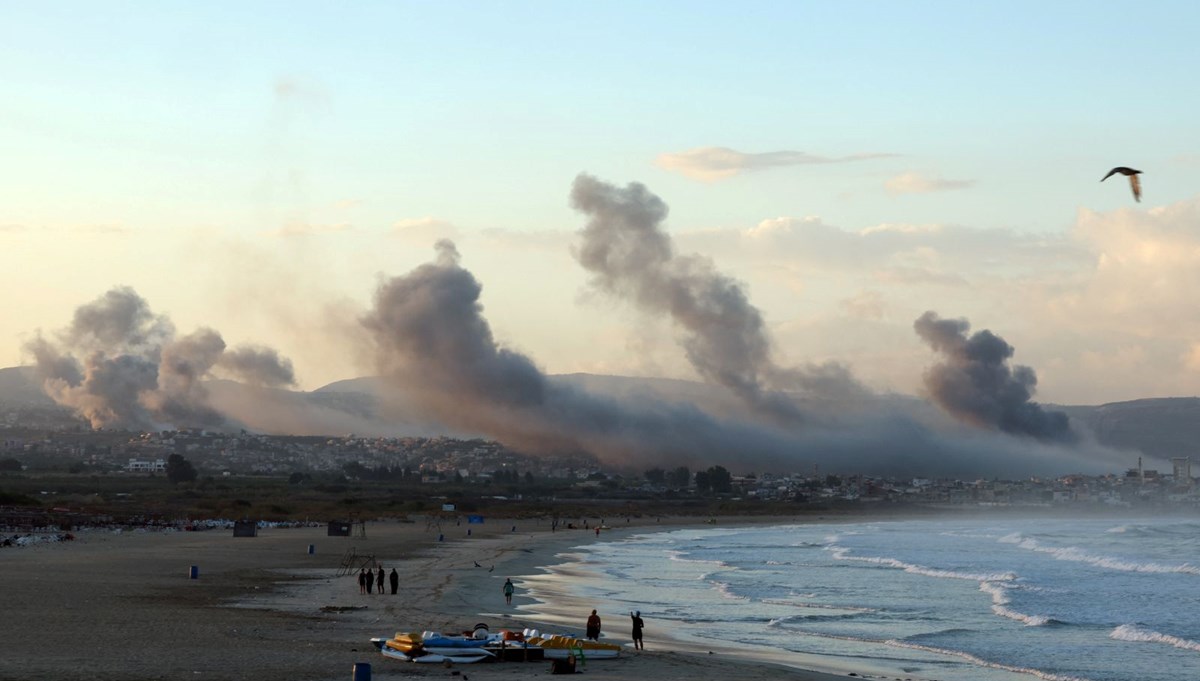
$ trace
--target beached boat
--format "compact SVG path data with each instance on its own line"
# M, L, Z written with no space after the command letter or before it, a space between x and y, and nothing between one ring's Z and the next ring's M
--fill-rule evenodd
M471 663L496 659L496 654L482 647L488 642L482 639L475 644L468 645L465 639L435 635L427 638L420 634L400 632L391 638L372 638L371 641L386 658L424 663L442 662Z
M441 654L429 653L417 657L411 658L411 661L418 663L439 663L450 662L458 664L468 664L491 661L496 658L487 651L470 649L463 649L463 652L454 654Z
M526 642L531 646L536 646L544 650L544 657L548 659L564 659L573 654L584 659L609 659L618 657L622 649L620 645L556 635L545 637L538 636L530 637Z

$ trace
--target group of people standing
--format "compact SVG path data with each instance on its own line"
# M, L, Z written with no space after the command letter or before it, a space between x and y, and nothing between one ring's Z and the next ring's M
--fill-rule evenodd
M364 567L360 569L358 577L361 594L371 594L377 586L377 592L382 595L385 594L385 568L380 564L375 571ZM391 594L397 594L399 586L399 575L396 569L392 568L390 575L390 584Z
M630 611L632 626L632 639L637 650L644 650L643 639L644 622L639 611ZM593 609L586 622L586 639L598 641L601 633L602 621L597 610ZM511 604L515 587L510 578L507 578L503 586L503 591L507 604Z
M631 611L630 614L632 625L632 639L637 650L644 650L643 639L644 622L640 615L640 611ZM602 622L597 610L593 609L586 623L586 637L590 640L599 640L601 630Z

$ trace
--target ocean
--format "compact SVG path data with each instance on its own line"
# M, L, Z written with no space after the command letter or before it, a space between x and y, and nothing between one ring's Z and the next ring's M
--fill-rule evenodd
M691 529L637 534L621 540L583 545L557 556L561 563L515 580L535 602L522 609L564 632L580 630L591 607L605 620L605 637L620 643L629 641L629 610L639 610L646 621L647 649L671 647L747 657L806 668L895 678L990 681L1036 678L1066 681L1175 681L1200 678L1200 520L1193 518L1084 519L996 517L988 519L933 519Z

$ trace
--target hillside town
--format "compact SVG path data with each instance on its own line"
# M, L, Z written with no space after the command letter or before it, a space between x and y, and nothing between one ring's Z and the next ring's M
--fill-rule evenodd
M529 457L493 441L443 437L421 438L310 437L215 433L185 430L136 433L113 431L39 431L10 427L0 430L0 474L52 472L111 477L163 475L172 454L186 458L201 477L265 476L300 479L397 480L429 486L433 496L441 483L484 484L500 481L519 493L521 482L551 482L554 489L574 489L599 498L677 498L690 495L716 496L731 502L831 502L861 504L895 503L966 506L1049 506L1069 504L1118 507L1161 506L1200 507L1200 491L1192 474L1190 457L1175 457L1170 471L1143 467L1140 458L1128 469L1103 475L1070 474L1054 478L986 479L893 478L824 470L790 471L727 470L720 465L693 472L686 467L614 470L586 454Z

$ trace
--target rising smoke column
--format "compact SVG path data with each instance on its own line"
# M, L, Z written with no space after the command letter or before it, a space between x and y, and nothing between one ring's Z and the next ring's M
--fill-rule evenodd
M294 383L290 363L268 349L250 347L228 350L219 333L207 327L177 338L169 318L153 314L147 302L130 287L117 287L75 311L71 325L51 338L39 335L25 347L33 356L46 393L59 404L71 408L97 428L153 430L168 426L218 428L226 419L208 404L208 394L202 382L219 366L230 365L227 371L235 375L253 374L259 384L287 385Z
M688 463L748 458L781 460L794 451L795 444L778 434L739 424L721 423L691 405L657 403L629 409L612 400L550 382L529 357L497 344L478 301L482 287L472 274L459 265L459 255L451 241L438 241L436 260L383 283L376 292L373 308L361 321L370 338L378 370L427 412L453 428L481 433L533 453L586 451L615 464L649 460Z
M450 241L440 241L435 261L383 282L376 291L372 307L361 320L378 371L420 411L454 429L490 437L531 454L591 452L609 464L645 467L720 464L732 470L809 471L815 463L824 471L927 476L1033 474L1086 469L1076 461L1062 465L1057 458L1071 454L978 431L943 437L908 419L885 415L864 418L840 428L814 424L801 430L762 424L717 419L692 405L645 400L633 407L549 380L530 358L496 342L479 302L482 285L459 262L459 255Z
M945 361L929 368L924 375L924 385L931 398L954 417L973 425L1046 441L1072 442L1078 439L1065 414L1046 410L1031 400L1037 384L1035 372L1029 367L1017 365L1010 369L1008 362L1015 349L988 329L966 336L971 326L966 319L941 319L934 311L927 311L914 322L914 329Z
M711 260L695 255L675 255L670 237L661 226L669 211L665 203L639 183L631 183L622 189L582 173L575 179L570 196L571 206L588 216L576 258L593 276L592 285L605 293L634 302L641 309L658 314L667 314L685 333L682 343L690 363L705 380L723 385L750 405L782 422L795 422L802 416L794 402L778 390L802 390L811 394L842 398L859 394L862 390L844 367L836 364L798 368L779 367L771 360L771 349L761 312L750 303L740 283L717 271Z

